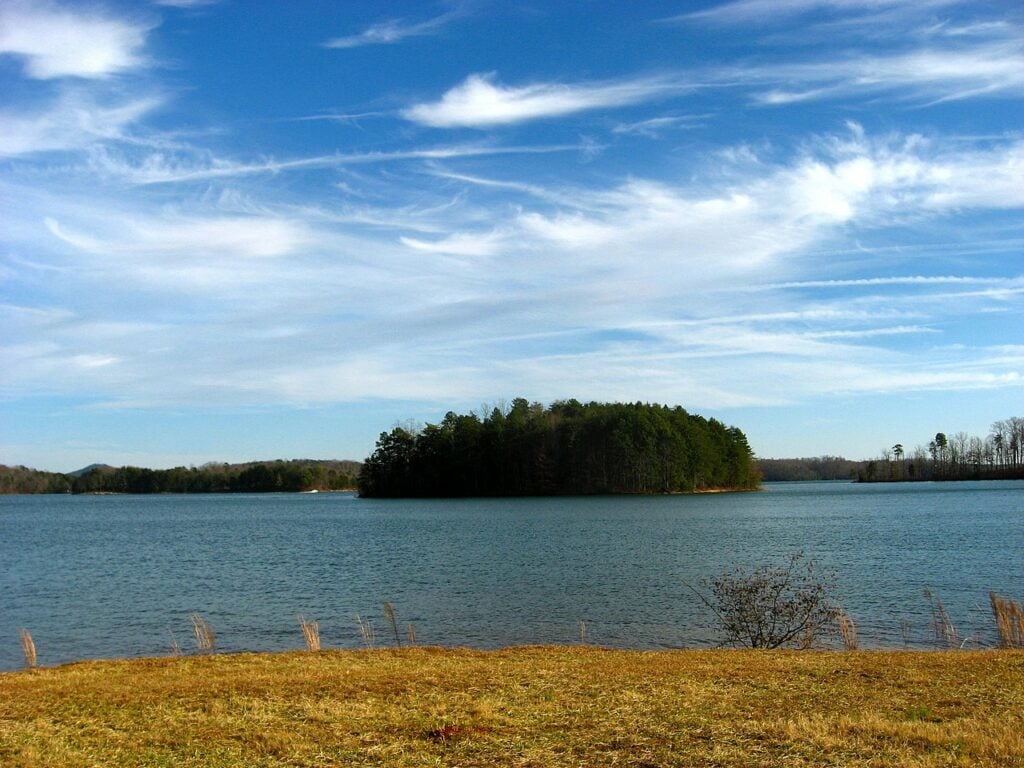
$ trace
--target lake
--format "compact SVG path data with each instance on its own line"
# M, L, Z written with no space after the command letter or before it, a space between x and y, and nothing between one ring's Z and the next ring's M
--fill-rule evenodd
M212 624L220 651L302 648L297 614L319 621L323 647L360 647L355 614L374 624L378 645L395 642L381 610L385 599L393 604L402 625L413 623L419 644L483 647L579 641L579 619L586 623L589 643L634 648L703 647L718 642L710 613L688 588L738 565L780 564L798 549L836 572L836 595L857 624L862 647L924 646L935 642L924 587L941 599L968 648L995 642L987 592L1024 599L1024 482L923 484L777 483L755 493L678 496L423 500L360 499L348 494L140 496L0 496L0 670L23 665L17 630L30 628L43 666L79 659L165 654L176 641L186 653L194 650L189 614L197 611Z

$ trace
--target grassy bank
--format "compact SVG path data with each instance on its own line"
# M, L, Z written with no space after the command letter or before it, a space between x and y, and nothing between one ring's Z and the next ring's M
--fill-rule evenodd
M503 766L839 765L994 766L1024 765L1024 652L767 652L733 651L632 652L558 647L478 651L429 649L226 655L83 663L0 675L0 766L207 766L444 765Z

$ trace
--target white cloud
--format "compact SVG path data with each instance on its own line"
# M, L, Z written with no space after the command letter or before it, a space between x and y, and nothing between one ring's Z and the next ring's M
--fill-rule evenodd
M394 19L372 25L359 34L333 38L323 44L328 48L343 49L354 48L368 45L393 44L408 38L433 35L438 33L448 24L462 14L458 11L454 11L420 22L410 22Z
M664 78L646 78L609 82L599 82L570 85L557 83L539 83L518 87L508 87L495 83L494 74L472 74L462 83L446 92L439 101L414 105L401 113L406 119L425 125L442 128L463 127L482 128L544 118L557 117L588 110L629 105L650 100L683 90L684 86Z
M34 79L49 79L65 77L104 78L145 65L142 49L152 25L113 17L79 8L64 8L44 3L32 3L13 0L0 7L0 53L23 58L25 74Z

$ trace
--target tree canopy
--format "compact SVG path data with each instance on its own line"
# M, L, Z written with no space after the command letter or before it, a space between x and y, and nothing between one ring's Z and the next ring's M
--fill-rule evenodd
M682 408L661 405L558 401L547 407L517 397L508 408L494 408L488 416L448 412L440 424L429 424L420 430L400 427L381 434L373 454L365 460L359 480L360 495L368 497L446 497L688 492L712 489L754 489L760 484L760 473L745 436L739 429L689 413Z

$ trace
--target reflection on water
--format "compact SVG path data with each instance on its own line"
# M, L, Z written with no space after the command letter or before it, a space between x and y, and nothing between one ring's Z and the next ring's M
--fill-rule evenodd
M219 650L272 650L303 647L297 614L319 620L323 647L359 647L356 612L375 623L378 641L388 644L381 604L393 602L401 623L413 622L420 643L490 647L512 644L576 642L584 618L589 642L610 646L648 648L710 645L717 640L708 612L687 587L732 566L777 563L797 549L836 571L839 599L857 623L862 647L930 643L931 611L921 592L926 586L943 601L961 637L982 643L994 642L987 591L1024 599L1024 482L974 483L858 485L843 483L770 484L760 493L659 497L608 497L490 500L362 500L346 494L213 496L0 497L0 670L20 667L19 626L33 631L42 665L82 658L162 654L176 641L186 650L194 647L188 615L197 610L214 626Z

